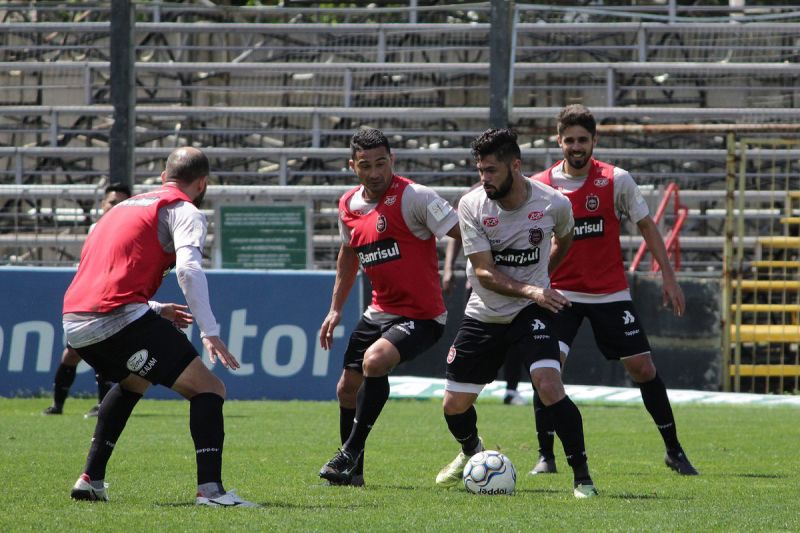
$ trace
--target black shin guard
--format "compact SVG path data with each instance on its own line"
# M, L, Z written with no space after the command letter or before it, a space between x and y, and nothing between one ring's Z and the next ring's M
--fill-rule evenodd
M388 375L377 377L365 377L364 382L358 394L356 414L352 432L343 447L350 451L359 452L364 449L366 440L374 424L377 420L390 394Z
M542 401L536 390L534 388L533 405L537 438L539 445L539 454L547 458L554 458L554 449L555 427L550 413Z
M478 448L479 444L479 439L477 427L477 413L473 405L463 413L454 415L449 415L445 414L445 419L451 433L460 444L461 444L463 453L468 454Z
M342 445L347 441L352 431L353 426L356 413L356 409L343 407L340 404L340 438ZM354 475L359 475L363 474L364 453L363 452L359 459L358 465L354 471Z
M638 383L644 404L660 432L665 445L668 450L676 450L680 449L680 444L678 440L674 417L668 397L665 385L658 374L651 381L644 383Z
M53 400L54 405L61 408L69 394L70 389L76 378L76 367L67 365L61 363L57 369L54 379Z
M221 484L222 457L224 438L223 398L215 393L208 392L195 395L190 400L190 431L196 449L197 479L197 485L213 482Z
M568 464L572 467L577 479L579 475L588 477L587 461L581 415L577 407L567 395L564 398L546 408L554 422L556 432L563 445Z
M116 384L106 396L99 409L96 425L84 471L93 481L104 480L106 467L115 445L137 403L143 395L126 390Z

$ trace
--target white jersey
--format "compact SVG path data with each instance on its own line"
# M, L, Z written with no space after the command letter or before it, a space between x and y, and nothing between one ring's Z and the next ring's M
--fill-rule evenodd
M467 257L474 253L491 251L498 270L518 281L541 287L550 287L548 270L552 234L562 238L573 230L574 223L570 201L563 194L542 183L525 179L529 199L516 210L506 211L495 201L489 199L481 186L463 195L458 207L464 252ZM481 322L510 323L520 310L531 304L532 300L502 295L481 286L472 265L468 260L466 271L468 279L473 289L464 314Z

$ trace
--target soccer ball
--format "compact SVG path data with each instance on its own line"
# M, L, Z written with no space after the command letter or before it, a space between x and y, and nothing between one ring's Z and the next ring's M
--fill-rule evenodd
M497 494L510 495L515 491L516 470L509 458L500 452L491 450L485 450L472 456L466 465L463 472L463 480L465 488L470 492L477 494L493 495Z

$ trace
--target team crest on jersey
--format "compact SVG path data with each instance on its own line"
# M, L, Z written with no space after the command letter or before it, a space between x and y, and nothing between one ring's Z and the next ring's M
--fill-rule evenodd
M599 188L606 187L609 183L609 182L608 178L598 178L594 180L594 185Z
M541 243L544 237L543 231L540 228L536 227L529 230L529 241L531 245L537 246Z
M488 216L483 219L482 224L485 226L490 227L494 227L498 225L500 220L496 217L490 216Z
M586 201L585 206L587 210L591 211L595 211L599 208L600 200L598 196L591 194L586 197Z
M448 353L447 358L447 363L450 364L455 360L456 354L456 350L454 346L451 346Z
M387 228L387 222L386 218L382 213L377 219L376 226L376 230L380 233L384 232Z
M539 211L533 211L528 214L528 219L532 221L537 221L543 218L544 214L543 212Z
M397 195L390 195L392 196L387 196L384 201L385 206L391 206L395 204L397 197Z

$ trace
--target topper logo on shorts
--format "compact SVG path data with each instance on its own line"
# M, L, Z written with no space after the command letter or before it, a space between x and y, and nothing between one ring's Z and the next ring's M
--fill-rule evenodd
M495 264L505 266L513 266L517 267L533 265L539 263L540 254L539 247L527 250L509 249L511 248L501 251L494 251L492 252Z
M362 266L365 268L374 266L401 258L399 243L393 239L385 239L355 248L357 255Z
M601 237L604 233L604 221L602 217L588 217L588 218L575 219L574 234L573 240L577 240L595 237Z
M137 372L141 370L148 358L149 353L145 348L134 353L127 361L126 366L129 371L133 372Z

